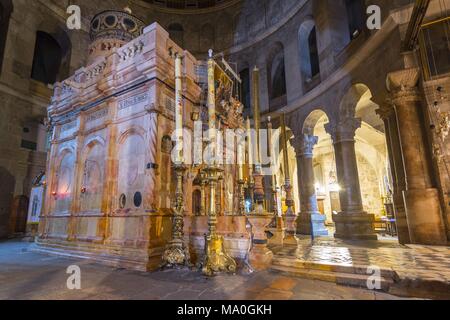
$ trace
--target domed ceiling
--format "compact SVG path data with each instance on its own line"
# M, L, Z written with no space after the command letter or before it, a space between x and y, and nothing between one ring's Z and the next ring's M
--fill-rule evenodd
M144 1L164 8L177 9L190 9L188 10L197 9L204 9L216 7L223 7L238 2L237 0L146 0Z

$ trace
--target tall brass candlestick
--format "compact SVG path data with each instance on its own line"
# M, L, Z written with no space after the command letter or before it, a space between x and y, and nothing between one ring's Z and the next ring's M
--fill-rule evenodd
M252 79L253 83L253 99L254 103L253 108L253 113L254 125L256 133L256 157L255 162L257 166L260 170L261 161L260 148L260 107L259 86L260 78L259 73L260 73L259 69L255 66Z
M286 205L288 208L286 212L286 216L296 216L292 209L294 202L292 198L292 188L290 178L290 173L288 153L287 133L284 112L281 116L282 144L283 142L283 158L285 178L285 186L284 186L286 194Z
M188 249L184 242L184 204L183 181L183 176L187 169L184 164L183 157L182 139L183 117L182 93L181 56L176 53L175 60L175 87L176 103L175 126L176 130L177 154L175 161L174 168L177 178L176 197L175 204L173 208L174 214L172 224L172 239L167 246L162 259L163 260L162 267L173 267L188 266L190 263L190 257Z
M255 66L252 79L253 83L253 111L254 123L256 134L256 156L254 178L254 195L256 203L255 211L258 211L258 213L263 214L264 210L263 205L265 196L264 191L263 178L262 173L260 147L260 115L259 92L259 69Z
M239 139L237 145L237 153L236 160L238 168L238 176L239 208L239 212L238 214L242 216L245 215L245 186L244 173L245 151L245 141L240 138Z
M276 227L277 225L278 212L277 197L277 191L276 172L272 172L271 176L272 180L272 207L273 219L271 223L271 226ZM271 120L271 117L268 117L268 125L267 123L268 131L268 152L269 158L276 157L276 156L272 151L272 142L273 128Z
M247 117L246 121L247 137L247 153L248 175L248 189L250 194L251 204L250 211L253 211L254 201L254 186L253 167L254 163L253 152L253 147L252 136L250 119Z
M224 241L223 237L217 234L217 215L215 197L216 199L216 191L218 180L218 175L221 171L216 165L216 161L213 161L212 165L209 165L205 170L208 176L210 192L210 201L208 209L208 224L209 228L208 233L205 237L205 256L202 270L204 274L210 276L217 272L228 272L235 273L237 265L235 261L226 252L224 246ZM215 62L213 59L212 50L209 50L208 71L208 100L209 122L209 142L214 144L214 157L215 155L216 134L215 131L216 126L215 95Z
M182 89L182 58L177 52L175 55L175 99L176 103L175 122L177 150L176 163L183 163L183 134L182 136L183 128L183 112Z

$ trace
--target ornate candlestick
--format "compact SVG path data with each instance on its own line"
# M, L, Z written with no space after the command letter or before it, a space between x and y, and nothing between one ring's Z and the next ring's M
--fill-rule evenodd
M256 203L254 211L247 216L252 228L253 239L252 248L249 253L249 262L254 270L266 270L270 265L273 258L273 254L267 247L268 242L266 230L272 219L271 215L266 212L263 205L265 196L264 192L263 179L261 164L259 137L260 122L259 93L259 70L255 67L253 74L253 98L254 104L253 108L255 125L257 135L256 144L256 161L255 170L253 175L254 183L254 195Z
M276 172L272 172L271 178L272 178L271 184L272 190L271 189L272 195L272 201L271 199L272 205L271 210L273 214L273 219L270 225L272 227L276 227L277 225L278 212L277 197L277 191ZM277 156L271 153L273 153L272 148L272 137L273 129L271 121L271 117L268 117L268 125L267 123L268 131L268 153L269 157L274 157Z
M238 182L239 201L239 214L240 216L244 216L246 212L245 211L245 180L241 179L239 179Z
M225 250L223 237L217 234L217 222L216 199L216 191L219 173L223 171L216 166L214 162L205 169L209 181L210 197L210 201L208 211L208 233L205 237L205 256L202 270L204 274L210 276L217 272L228 272L235 273L237 266L233 258L228 255ZM216 113L215 109L216 105L215 96L215 63L212 57L212 50L209 50L208 71L208 101L209 123L209 142L216 145ZM214 156L215 154L215 146L214 148Z
M183 184L183 177L187 169L183 164L175 164L174 169L176 173L177 180L176 197L175 205L173 209L174 212L172 226L172 239L169 243L163 255L163 262L162 267L175 267L190 266L190 258L189 251L184 242L184 207Z
M182 74L181 70L182 60L181 55L175 54L175 88L176 110L176 115L175 119L176 125L176 136L177 150L174 168L177 178L176 197L175 204L173 208L174 214L172 224L172 239L169 243L163 255L163 267L173 267L188 266L190 263L190 257L188 249L184 243L184 205L183 182L183 177L187 169L184 164L182 136L183 121L182 88Z
M284 188L286 195L286 205L288 208L285 214L286 220L287 233L290 235L295 235L296 231L295 222L296 216L292 208L293 208L294 202L292 196L292 187L290 181L290 173L288 157L287 133L286 131L285 116L283 113L281 116L282 144L283 142L283 153L285 180L285 184Z
M200 174L200 178L201 196L200 215L203 216L204 216L207 214L206 209L206 199L205 188L207 184L207 180L205 176L205 173L202 171Z

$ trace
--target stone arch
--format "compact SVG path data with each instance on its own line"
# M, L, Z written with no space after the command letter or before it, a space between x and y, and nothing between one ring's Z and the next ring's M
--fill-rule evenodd
M7 37L8 33L9 25L10 18L13 11L13 5L12 0L5 0L0 2L0 73L2 69L4 55L5 51Z
M32 78L42 82L47 82L50 84L65 79L69 76L72 50L72 46L70 38L61 26L57 23L52 24L48 21L44 21L37 28L35 45L32 69ZM46 58L52 64L51 77L43 77L36 75L39 73L39 69L43 67L39 62L45 61ZM53 52L51 56L49 56L49 52Z
M339 119L343 120L344 119L350 119L355 117L358 104L364 96L370 95L370 99L372 96L371 91L367 85L361 83L357 83L350 86L346 91L346 92L342 98L339 107Z
M270 103L270 108L272 112L280 108L285 106L286 102L287 87L286 82L286 75L285 62L284 47L281 42L276 42L272 47L268 54L266 62L267 74L268 88Z
M86 143L83 151L82 164L83 168L81 172L80 182L81 186L80 207L80 211L85 212L100 211L103 191L104 187L105 171L105 141L100 137L90 137Z
M305 81L305 82L309 82L316 76L320 74L320 68L318 50L317 37L316 26L315 22L312 17L309 17L301 24L298 30L298 39L299 55L301 72Z
M6 168L0 166L0 182L1 180L0 187L0 238L7 237L9 232L8 228L8 224L11 210L11 207L14 195L14 191L16 182L14 175L9 172Z
M121 145L126 140L128 136L133 135L138 135L145 139L146 131L145 129L140 126L135 126L135 125L130 127L120 134L119 138L118 139L118 144Z
M251 113L251 76L249 64L246 62L242 62L238 64L239 70L239 74L242 81L240 89L240 96L241 100L244 105L244 116L249 116Z
M352 40L358 37L362 32L365 26L365 21L366 17L364 11L365 5L363 0L345 0L345 6L347 14L347 23L349 34L349 39Z
M54 206L54 211L57 213L64 213L69 211L72 198L72 194L75 187L75 153L72 147L63 147L60 151L57 158L57 164L52 185L52 193L53 191L55 205Z
M329 122L330 117L327 114L323 109L316 109L309 113L308 115L305 119L303 123L302 130L302 134L306 134L313 135L317 124L323 117L326 117Z
M119 140L120 144L118 148L118 152L117 197L116 207L123 209L132 209L136 210L141 207L141 205L137 206L133 200L137 196L141 198L144 194L145 182L146 155L145 140L145 131L139 127L132 127L122 134ZM125 198L125 200L122 205L118 202Z

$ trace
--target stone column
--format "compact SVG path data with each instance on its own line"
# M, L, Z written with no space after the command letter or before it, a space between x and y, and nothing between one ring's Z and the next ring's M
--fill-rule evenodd
M389 100L378 108L376 112L384 122L386 139L389 157L392 178L393 180L393 202L394 206L397 230L399 242L402 244L410 243L410 240L408 227L403 198L403 192L406 188L405 178L402 158L401 155L400 145L396 115L392 102Z
M421 95L417 86L420 75L419 68L411 68L388 74L387 80L388 86L397 114L399 131L406 181L406 189L403 193L406 214L408 223L410 239L412 243L419 244L439 245L447 243L438 190L432 187L430 165L427 155L427 150L421 123Z
M299 191L301 210L297 219L297 234L320 236L327 236L328 232L325 226L326 217L319 212L315 186L315 181L313 165L313 151L314 147L318 142L318 137L306 134L304 134L294 139L294 146L296 151L297 157Z
M336 123L330 123L325 126L327 131L332 137L334 144L338 181L341 188L339 193L341 208L341 212L337 215L332 216L336 227L335 237L343 239L370 240L376 240L377 237L374 231L374 215L364 212L361 195L355 147L355 133L357 129L361 127L361 119L351 118L342 119Z

